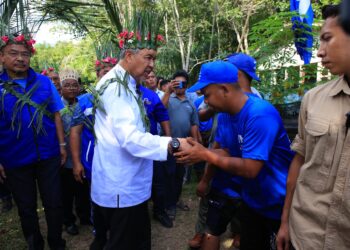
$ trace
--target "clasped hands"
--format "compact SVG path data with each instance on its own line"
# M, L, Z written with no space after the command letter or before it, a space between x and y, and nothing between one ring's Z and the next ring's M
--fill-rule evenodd
M176 158L176 162L179 163L189 165L197 163L205 160L205 154L207 150L205 147L190 137L186 138L179 138L180 143L180 147L178 151L173 154Z

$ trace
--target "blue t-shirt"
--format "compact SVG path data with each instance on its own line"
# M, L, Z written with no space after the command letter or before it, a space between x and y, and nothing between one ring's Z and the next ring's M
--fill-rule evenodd
M248 206L264 216L273 219L280 219L286 191L286 184L289 167L294 155L290 148L290 141L286 132L279 114L275 108L268 102L255 97L249 96L249 98L240 112L235 115L230 115L223 112L220 116L220 123L219 127L225 126L229 126L228 129L233 131L233 138L227 138L229 134L225 133L221 138L217 138L219 143L232 139L236 146L230 149L231 154L235 153L237 157L264 161L264 165L256 178L252 179L245 178L241 178L242 184L241 197ZM221 145L225 148L225 142Z
M78 96L78 102L73 112L73 117L71 123L71 127L80 125L84 125L83 126L81 137L81 162L84 167L85 175L88 180L91 180L92 164L94 149L95 140L93 130L94 121L93 112L93 97L91 93L88 93Z
M232 157L240 157L239 151L239 147L236 130L235 123L230 119L231 117L221 112L218 116L218 125L215 136L215 141L219 144L221 149L228 149ZM233 198L240 198L241 188L241 177L233 175L218 168L216 168L214 177L211 185L212 189L223 194L228 197Z
M18 95L27 95L31 102L20 101L16 96L6 91L5 85L0 84L0 92L1 96L0 109L1 114L0 117L0 162L5 168L14 168L24 166L39 161L59 156L59 146L54 119L53 120L54 113L60 111L63 107L60 97L56 89L48 77L36 73L31 69L29 69L27 78L23 80L16 80L6 84L12 84L12 90L16 91ZM11 81L5 70L0 76L1 81ZM44 113L37 111L39 105L45 107L44 116L39 115ZM23 105L19 112L16 112L16 107L20 107Z
M225 113L219 113L218 116L217 128L215 136L215 141L221 146L219 148L228 149L231 156L236 157L240 157L240 150L237 137L237 131L235 123L232 117L224 114ZM240 198L241 188L241 177L233 175L220 169L216 169L215 174L212 181L212 188L228 197L233 198ZM253 93L245 93L249 96L254 98L258 98L260 97Z
M207 121L199 121L199 131L202 132L206 132L211 130L213 125L213 120L212 118ZM194 104L198 112L200 106L204 100L204 96L200 96L197 100L195 100Z
M147 112L148 117L150 121L150 133L154 135L158 135L157 124L158 123L160 123L164 121L169 121L168 111L167 110L161 101L158 95L153 91L143 86L140 86L140 90L142 94L142 98Z

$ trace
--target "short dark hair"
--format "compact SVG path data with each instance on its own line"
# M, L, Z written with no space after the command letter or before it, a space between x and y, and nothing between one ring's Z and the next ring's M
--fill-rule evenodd
M189 77L188 73L184 70L179 70L177 71L173 74L172 80L173 79L175 79L177 77L183 77L185 78L187 83L189 82Z
M169 83L169 80L165 79L163 79L162 81L161 79L160 86L161 87Z
M325 20L330 17L337 17L339 16L341 11L340 4L336 5L327 5L322 8L322 18Z

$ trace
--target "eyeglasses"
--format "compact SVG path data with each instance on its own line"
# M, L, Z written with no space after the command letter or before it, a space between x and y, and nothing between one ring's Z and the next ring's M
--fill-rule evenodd
M18 58L21 57L26 59L30 58L31 54L28 52L22 52L12 51L7 53L10 57L14 58Z
M79 85L77 84L66 84L62 85L62 88L69 89L78 89L79 87Z

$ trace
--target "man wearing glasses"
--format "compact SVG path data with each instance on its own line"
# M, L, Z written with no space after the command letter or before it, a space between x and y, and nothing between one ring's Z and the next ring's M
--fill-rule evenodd
M62 228L62 215L60 173L60 166L66 161L66 153L62 123L59 112L63 107L60 97L55 87L47 77L36 73L30 67L30 58L35 51L33 47L34 41L28 36L20 35L10 36L1 36L0 47L0 60L5 70L0 76L0 179L11 191L18 208L23 233L28 245L28 249L44 249L44 241L40 231L37 212L37 186L39 187L40 195L45 212L48 230L47 238L50 249L65 249L65 241L61 238Z

